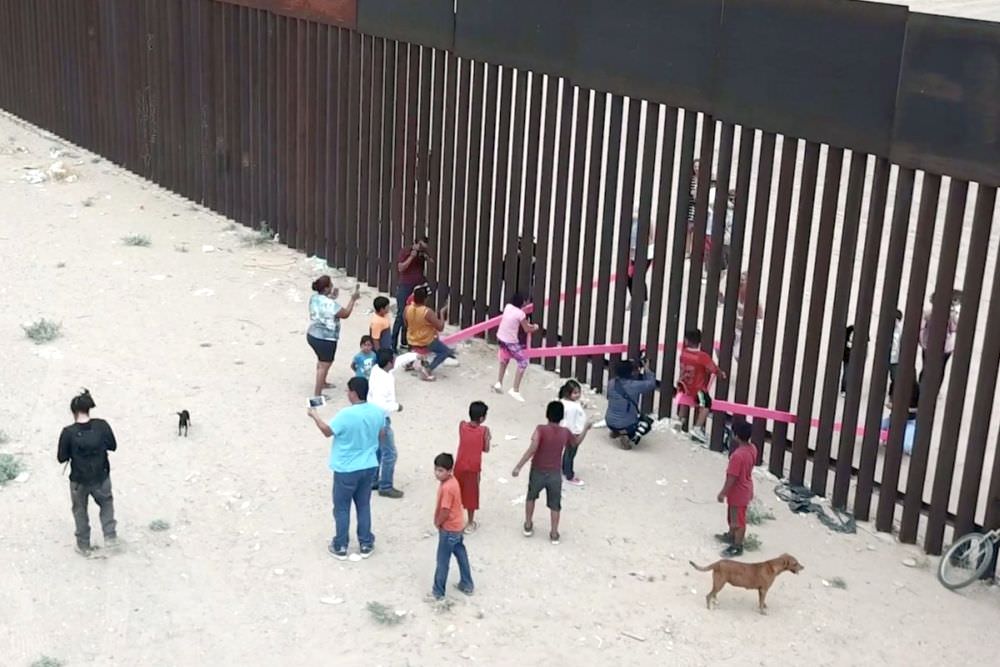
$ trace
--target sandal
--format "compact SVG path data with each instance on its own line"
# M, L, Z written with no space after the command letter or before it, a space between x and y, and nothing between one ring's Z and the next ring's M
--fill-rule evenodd
M467 535L474 533L478 529L479 525L477 521L474 521L465 526L463 533Z
M558 532L550 532L550 540L551 544L556 545L558 545L560 541L560 536Z
M525 537L531 537L533 534L533 524L529 522L524 522L522 532Z

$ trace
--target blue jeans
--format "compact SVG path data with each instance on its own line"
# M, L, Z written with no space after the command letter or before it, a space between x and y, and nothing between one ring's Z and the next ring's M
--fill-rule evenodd
M379 461L380 467L376 469L372 487L383 491L393 489L394 470L397 459L397 451L394 439L394 433L391 426L391 421L387 416L384 431L380 436L377 457Z
M435 337L428 346L428 349L436 355L429 367L429 371L432 371L442 364L444 360L450 357L454 358L456 355L454 350L443 343L439 338Z
M345 473L334 472L332 494L335 525L335 535L331 544L336 550L346 549L349 543L350 517L351 503L355 505L357 516L357 536L361 547L372 546L376 538L371 531L371 518L370 503L372 482L376 473L377 467Z
M437 565L434 577L433 592L434 597L439 598L444 597L451 557L453 553L459 565L460 578L459 586L464 592L471 593L474 588L468 557L461 532L450 532L439 529L439 539L437 551Z
M415 288L415 285L401 284L397 286L396 297L397 310L392 332L392 341L394 349L398 349L400 340L400 335L402 332L402 342L406 343L406 329L404 317L404 312L407 299Z

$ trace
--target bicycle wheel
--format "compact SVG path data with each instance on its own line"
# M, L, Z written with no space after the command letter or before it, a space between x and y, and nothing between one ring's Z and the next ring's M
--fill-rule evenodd
M977 533L972 533L962 537L949 548L940 561L938 571L938 578L941 584L950 590L955 590L965 587L980 578L989 566L993 555L994 542L991 536Z

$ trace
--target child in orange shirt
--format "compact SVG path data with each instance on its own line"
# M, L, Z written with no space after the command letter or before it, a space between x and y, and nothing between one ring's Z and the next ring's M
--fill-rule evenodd
M463 524L461 494L458 484L453 475L454 460L451 454L442 453L434 458L434 473L440 484L438 491L434 522L439 532L439 538L437 552L437 563L432 592L434 598L439 601L444 598L451 556L453 553L459 565L460 579L457 588L467 595L472 595L474 588L468 557L462 534Z
M370 321L370 328L369 333L373 340L373 348L376 352L381 349L392 349L392 339L391 324L388 314L390 302L387 297L379 296L374 299L373 306L374 312Z
M462 421L459 426L459 443L455 464L454 475L460 487L462 503L467 512L468 520L463 532L469 535L478 528L478 523L474 521L475 512L479 507L479 491L482 463L482 453L490 451L491 434L488 428L482 425L485 420L488 408L483 401L473 401L469 407L469 421Z

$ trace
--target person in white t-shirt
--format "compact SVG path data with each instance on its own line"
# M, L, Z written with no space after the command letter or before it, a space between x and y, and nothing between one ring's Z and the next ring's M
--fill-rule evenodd
M582 389L581 385L575 380L569 380L559 389L559 398L564 407L564 417L559 424L566 428L575 436L579 436L580 440L575 444L566 447L563 452L562 463L562 471L567 482L576 486L583 486L584 482L575 475L574 462L579 445L583 440L592 425L589 421L580 400Z
M503 382L508 364L512 359L516 361L517 367L513 387L508 391L509 395L519 401L525 402L519 391L522 379L529 362L527 357L524 353L525 346L521 344L519 335L522 330L526 334L534 333L539 327L529 322L526 314L522 308L526 300L523 294L515 293L503 311L497 333L499 348L498 354L499 362L499 368L498 379L492 389L497 393L503 393Z

